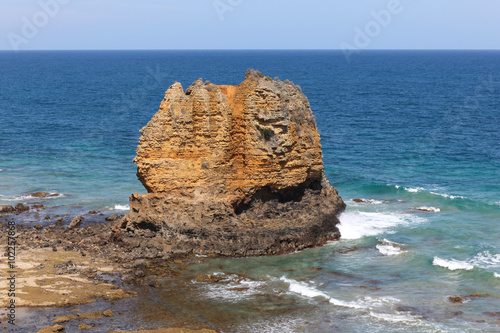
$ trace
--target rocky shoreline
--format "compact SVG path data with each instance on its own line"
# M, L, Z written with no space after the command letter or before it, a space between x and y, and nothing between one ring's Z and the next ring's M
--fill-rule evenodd
M35 219L29 214L39 209L40 203L29 205L23 203L14 206L2 205L0 216L0 241L5 251L0 264L0 270L4 273L15 272L15 299L16 309L26 309L53 308L52 325L43 328L38 332L63 332L68 322L74 322L80 330L93 329L92 323L86 319L98 319L103 323L116 312L114 303L121 299L135 298L140 294L145 295L158 287L158 279L179 274L177 270L182 268L182 259L177 256L163 256L146 245L151 241L146 235L127 235L120 232L118 227L120 216L115 213L105 217L105 223L100 212L92 211L85 215L72 218L65 217L63 223L60 216L39 220ZM166 328L140 332L200 332L205 333L216 332L193 321L185 324L188 328ZM103 299L107 305L91 313L77 312L67 315L59 315L62 309L81 306L94 303ZM5 310L10 305L9 286L4 278L0 302ZM15 245L14 260L7 260L13 249L8 247L10 226L15 226ZM10 326L8 312L4 310L0 314L1 327L7 330ZM18 315L14 323L23 326L23 317ZM81 221L77 225L68 221ZM110 330L108 332L123 332Z
M15 289L15 303L17 307L72 307L92 303L99 299L111 302L137 297L138 293L150 294L163 278L180 275L184 260L194 256L213 257L242 257L286 254L321 245L340 238L338 215L345 209L345 204L325 175L319 134L309 102L300 87L287 80L272 79L257 71L248 70L243 82L237 86L217 85L199 79L185 91L178 82L168 89L158 112L142 130L135 162L138 166L137 176L149 193L143 194L134 193L130 198L130 209L125 216L109 215L94 210L80 216L42 215L43 203L0 205L0 243L6 245L6 254L0 264L2 271L16 270L11 284ZM111 318L116 309L104 308L89 312L68 313L54 317L52 325L39 332L63 332L65 322L75 328L74 320ZM187 320L182 322L182 329L165 329L149 332L193 332L188 329L198 329L205 333L214 332L201 322ZM221 277L203 274L193 280L205 283L217 283ZM28 198L47 199L58 194L43 192L28 194ZM0 301L6 308L13 300L9 293L2 293ZM91 329L88 323L82 323L77 329Z

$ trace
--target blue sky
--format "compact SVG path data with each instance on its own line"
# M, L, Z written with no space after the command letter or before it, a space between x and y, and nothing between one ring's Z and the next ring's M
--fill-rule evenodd
M500 1L494 0L287 0L87 0L1 0L0 5L0 50L67 49L340 49L344 48L357 49L500 49Z

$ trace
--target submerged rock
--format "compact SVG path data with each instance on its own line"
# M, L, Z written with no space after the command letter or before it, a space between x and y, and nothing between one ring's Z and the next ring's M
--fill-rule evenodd
M167 91L159 110L142 130L135 163L138 167L138 177L148 191L145 195L134 193L130 199L130 210L119 223L130 232L141 234L147 229L160 237L163 251L178 254L211 254L229 256L242 256L286 253L321 244L340 238L337 214L344 210L345 204L324 175L320 139L309 103L299 87L288 81L273 80L253 70L248 70L245 81L237 86L217 85L199 79L184 92L180 83L173 84Z

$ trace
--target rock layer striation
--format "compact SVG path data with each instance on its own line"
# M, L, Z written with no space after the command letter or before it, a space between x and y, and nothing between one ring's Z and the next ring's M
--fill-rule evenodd
M299 87L290 82L266 77L257 71L249 70L243 82L237 86L217 85L198 79L185 92L180 83L174 83L167 91L159 110L142 130L135 162L138 167L138 177L148 191L145 195L134 193L130 199L130 210L121 222L123 227L132 233L150 232L157 246L163 253L184 254L189 253L240 256L285 253L323 244L327 241L339 238L337 216L346 206L324 175L320 139L308 100Z

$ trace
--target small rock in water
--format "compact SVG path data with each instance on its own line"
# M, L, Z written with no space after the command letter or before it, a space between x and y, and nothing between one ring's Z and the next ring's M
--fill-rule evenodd
M56 325L52 326L46 327L38 331L37 333L52 333L63 332L65 331L65 327L61 325Z
M362 199L356 198L352 200L355 202L360 203L365 203L366 201Z
M106 317L110 317L114 315L114 314L111 310L107 310L103 312L103 315Z
M485 312L482 314L489 316L496 317L500 317L500 312Z
M21 212L28 211L29 210L29 206L26 205L22 203L18 203L15 207L15 208L17 212Z
M88 330L92 328L93 326L86 324L80 324L78 327L79 330Z
M50 195L48 192L34 192L36 193L31 193L30 196L39 198L42 197L46 197Z
M464 299L462 297L458 296L452 296L448 297L448 300L453 303L463 303Z
M200 282L204 282L215 283L220 281L224 279L223 278L218 276L207 274L202 274L197 276L196 275L195 281Z
M0 213L10 213L14 211L14 207L10 205L0 205Z
M84 219L82 216L78 216L74 218L73 218L69 226L67 227L70 229L72 229L79 226Z
M85 313L78 313L78 315L79 319L98 319L102 318L102 313L99 311L93 311L95 312Z

